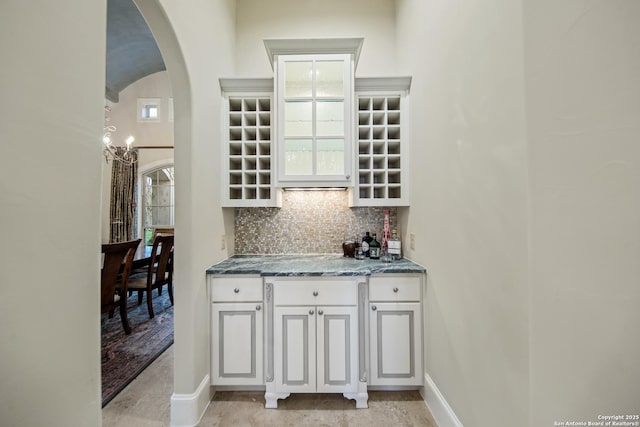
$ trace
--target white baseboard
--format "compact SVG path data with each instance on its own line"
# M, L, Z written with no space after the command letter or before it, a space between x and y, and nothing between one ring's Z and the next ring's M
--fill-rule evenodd
M464 427L435 384L429 375L425 373L425 384L424 389L421 389L421 394L433 417L438 427Z
M189 427L196 426L204 414L211 400L211 393L210 378L207 374L193 394L181 394L173 393L171 400L171 421L170 425L173 427Z

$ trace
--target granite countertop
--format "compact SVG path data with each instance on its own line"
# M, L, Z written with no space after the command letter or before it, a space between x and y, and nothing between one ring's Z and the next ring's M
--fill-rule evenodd
M364 276L387 273L423 273L427 271L424 267L406 259L397 260L389 263L384 263L379 260L358 260L337 255L235 255L207 269L207 274L253 274L263 276Z

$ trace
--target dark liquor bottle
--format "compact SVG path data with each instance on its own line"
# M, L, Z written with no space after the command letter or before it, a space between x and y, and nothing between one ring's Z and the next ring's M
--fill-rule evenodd
M380 259L381 247L380 243L377 240L377 236L375 232L373 235L373 239L369 244L370 259Z
M362 239L362 251L365 257L369 257L370 255L370 251L369 253L370 247L370 243L372 240L369 232L366 232Z

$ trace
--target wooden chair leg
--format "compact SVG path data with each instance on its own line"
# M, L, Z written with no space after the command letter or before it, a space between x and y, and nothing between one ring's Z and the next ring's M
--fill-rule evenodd
M147 301L149 316L151 320L154 316L154 314L152 302L152 289L151 289L147 291Z
M158 296L161 296L162 294L162 286L158 287Z
M120 304L120 315L124 331L127 336L131 333L131 328L129 323L128 320L127 310L126 299L121 302L124 302Z
M109 319L113 318L114 314L114 311L116 310L113 309L108 312L108 317Z
M138 295L137 293L138 299L138 305L141 305L143 300L143 290L138 290Z
M170 283L167 284L168 290L168 291L172 307L174 305L173 288L172 284Z

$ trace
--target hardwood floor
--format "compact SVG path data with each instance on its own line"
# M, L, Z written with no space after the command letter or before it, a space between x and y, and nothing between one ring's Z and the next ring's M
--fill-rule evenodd
M354 402L344 399L340 394L295 394L284 400L279 401L279 409L264 409L263 392L217 392L198 426L292 426L338 426L342 427L361 426L377 426L384 427L393 426L438 427L417 391L387 392L370 392L369 409L356 410ZM170 347L103 409L103 427L168 427L170 423L170 398L173 391L173 347Z

